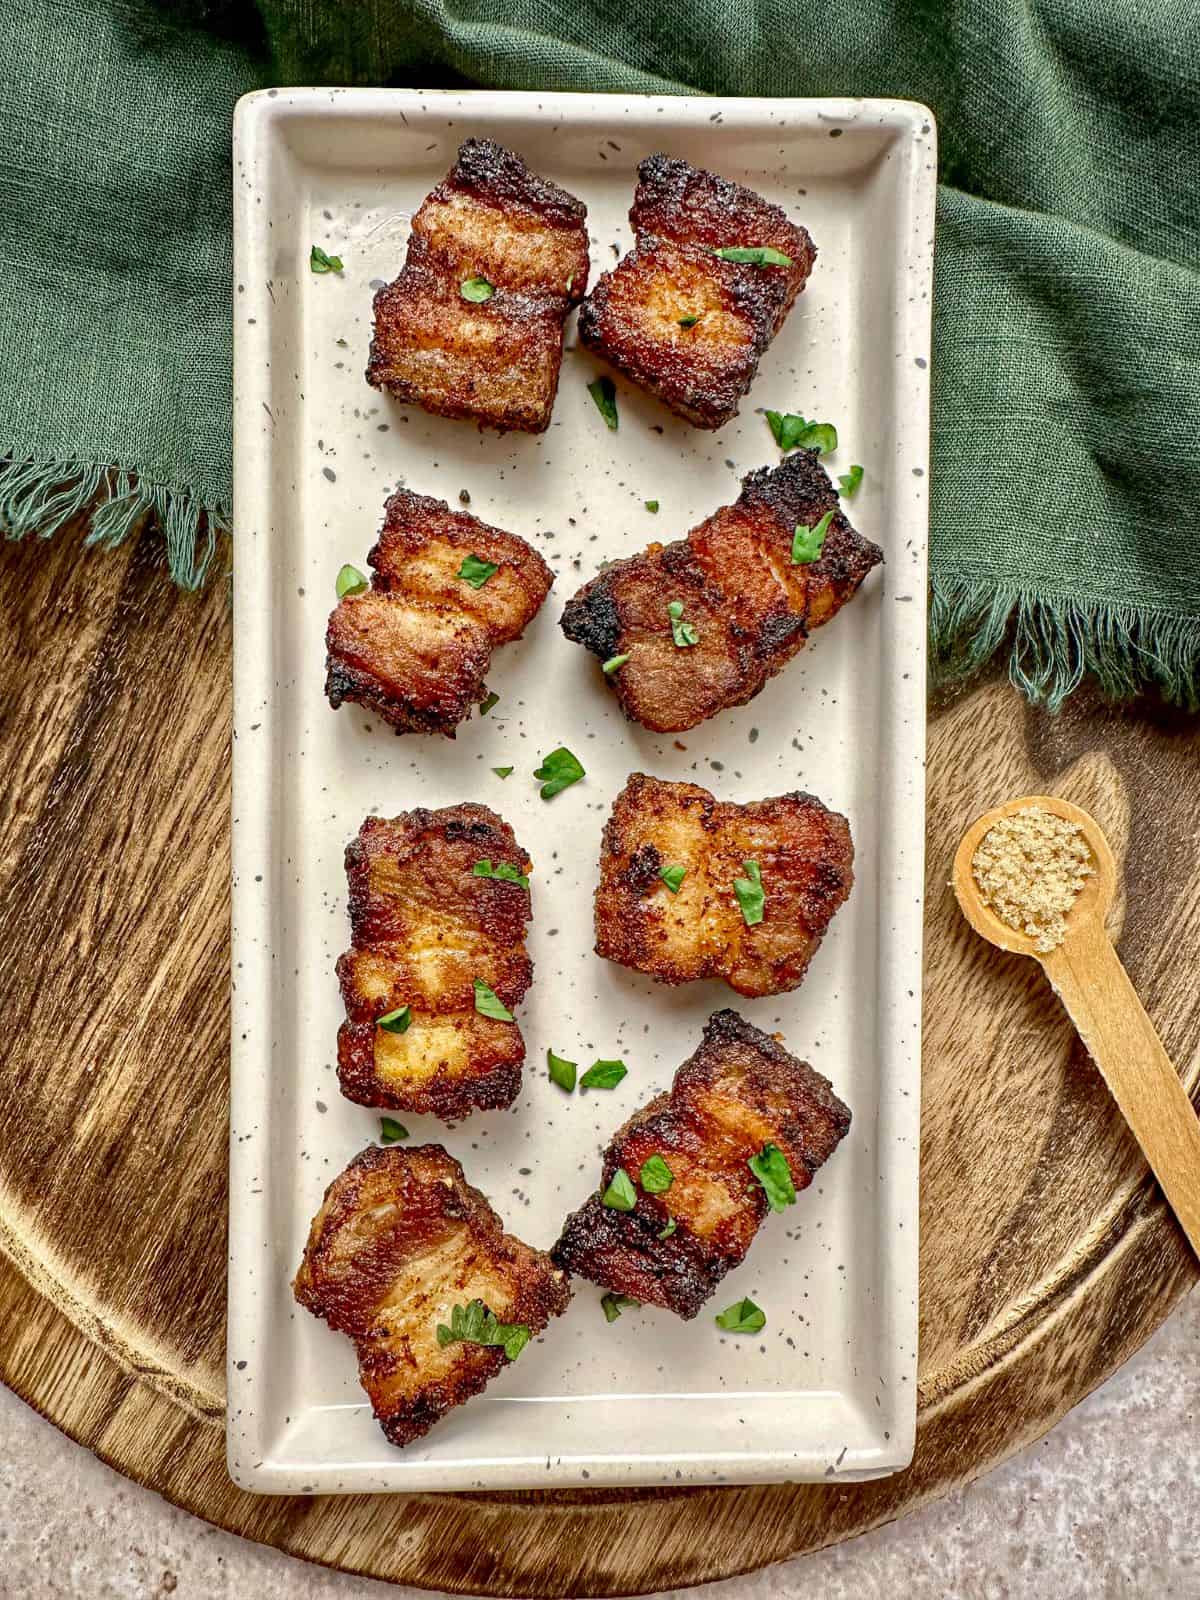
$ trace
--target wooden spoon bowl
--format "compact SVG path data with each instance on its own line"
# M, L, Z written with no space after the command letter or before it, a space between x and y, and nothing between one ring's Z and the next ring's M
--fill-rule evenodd
M982 815L964 834L953 861L952 884L961 909L971 926L995 947L1037 959L1070 1015L1082 1041L1104 1077L1186 1235L1200 1257L1200 1120L1107 934L1104 922L1116 891L1116 865L1110 845L1098 823L1087 812L1056 796L1030 795L1011 800ZM1031 937L1003 922L982 898L971 867L979 841L999 819L1029 808L1043 809L1080 826L1095 866L1065 917L1066 931L1063 941L1051 951L1039 951Z
M989 942L1009 952L1044 959L1045 953L1037 951L1033 938L1002 921L982 898L972 870L973 857L981 840L998 820L1029 808L1045 810L1079 826L1092 856L1093 874L1088 877L1067 916L1067 941L1087 924L1095 921L1104 924L1116 890L1117 873L1114 856L1103 830L1089 813L1058 796L1030 795L1010 800L982 815L964 834L955 856L952 874L953 888L963 914L975 930Z

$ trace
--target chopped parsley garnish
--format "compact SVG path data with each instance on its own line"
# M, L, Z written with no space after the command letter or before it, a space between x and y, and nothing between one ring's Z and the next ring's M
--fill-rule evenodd
M670 1217L663 1229L659 1231L656 1237L660 1240L664 1240L672 1236L675 1232L677 1228L677 1222L674 1217Z
M411 1023L411 1005L405 1004L377 1018L377 1026L387 1032L401 1035L407 1031Z
M766 1321L765 1313L751 1299L745 1298L728 1307L715 1317L715 1323L725 1331L733 1333L756 1333L762 1329Z
M310 259L310 269L314 274L342 273L345 268L342 259L336 255L329 255L318 246L314 244L311 248Z
M844 498L852 498L860 486L864 476L864 468L858 464L852 464L847 474L839 475L838 480L840 494Z
M529 886L528 876L509 864L501 862L494 866L488 857L475 862L471 875L515 883L528 890Z
M816 449L819 455L836 450L838 444L836 429L830 423L810 422L800 415L767 410L764 414L776 443L784 453L801 447Z
M406 1127L390 1117L381 1117L380 1122L380 1137L382 1144L387 1145L400 1141L409 1137L409 1133Z
M645 508L648 512L656 514L659 510L660 504L658 500L646 500L644 503Z
M580 1087L592 1089L613 1089L627 1074L627 1069L623 1062L618 1060L596 1060L580 1078Z
M809 564L819 559L834 512L831 510L824 513L816 525L809 527L797 523L794 533L791 554L792 564Z
M552 1049L547 1049L548 1074L551 1080L568 1093L573 1091L576 1084L577 1064L556 1055Z
M789 266L793 264L792 258L771 247L734 246L715 249L712 253L719 258L731 262L761 266Z
M622 653L611 657L603 663L602 670L605 675L611 675L629 660L629 653Z
M479 590L490 580L499 569L498 563L487 561L470 553L464 559L456 575L457 578L469 584L472 588Z
M474 980L475 1002L475 1009L479 1014L500 1021L511 1022L515 1020L513 1015L499 999L489 985L477 978Z
M619 425L615 385L609 377L601 376L588 385L588 391L609 429L616 431Z
M606 1321L611 1324L619 1318L623 1309L635 1309L640 1308L641 1302L629 1296L610 1292L603 1295L600 1302Z
M585 770L577 758L565 747L560 747L548 754L533 775L542 782L540 793L542 799L549 800L585 776Z
M368 579L361 571L352 565L346 564L341 567L337 575L335 587L338 600L347 596L362 593L369 587Z
M672 894L677 894L688 870L685 866L677 864L670 864L660 869L659 876Z
M645 1192L655 1194L665 1193L671 1186L674 1180L674 1175L662 1155L656 1153L642 1164L639 1175L639 1184Z
M623 1211L632 1211L636 1205L637 1195L631 1180L623 1168L618 1167L611 1181L601 1196L601 1203L606 1207Z
M481 276L473 276L462 281L460 285L460 293L463 299L475 303L481 303L491 298L495 291L495 286Z
M442 1348L456 1342L501 1347L509 1361L515 1361L531 1338L531 1330L526 1324L507 1324L499 1322L492 1311L481 1300L475 1299L464 1305L456 1305L452 1308L450 1325L438 1324L436 1330L437 1342Z
M495 767L491 769L493 773L502 779L504 779L511 775L514 770L513 766L505 766L503 767Z
M678 324L681 328L688 329L695 326L700 321L700 314L692 314L678 319Z
M763 921L765 897L762 883L761 870L756 860L747 860L742 863L747 877L734 879L734 891L746 925L753 926Z
M769 1143L763 1146L762 1150L748 1161L749 1169L764 1189L771 1211L782 1212L796 1200L796 1193L789 1166L781 1150L773 1144Z
M683 601L674 600L668 603L667 609L674 643L677 648L692 647L698 643L698 631L692 623L683 620Z
M479 704L479 711L481 716L486 715L498 704L500 698L497 693L490 691L485 694L484 698Z

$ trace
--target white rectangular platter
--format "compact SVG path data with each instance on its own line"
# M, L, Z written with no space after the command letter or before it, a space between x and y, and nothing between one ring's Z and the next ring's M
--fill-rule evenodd
M239 104L235 129L235 696L232 1079L228 1442L232 1477L253 1491L318 1493L853 1479L891 1473L911 1458L915 1416L929 341L936 140L930 113L910 103L301 90L259 93ZM599 1179L601 1147L632 1110L668 1085L711 1012L730 1003L828 1076L853 1113L852 1132L791 1211L768 1219L747 1259L693 1323L645 1308L607 1325L595 1286L578 1281L571 1310L477 1397L402 1451L386 1443L359 1389L352 1346L295 1305L289 1285L325 1186L379 1131L378 1115L341 1097L334 1067L340 1004L333 963L349 941L342 852L365 816L469 799L498 809L533 856L533 987L518 1016L528 1047L523 1090L509 1112L477 1114L452 1128L405 1114L413 1142L442 1141L515 1232L544 1248ZM716 434L696 430L618 378L619 432L609 432L586 389L598 367L576 344L572 318L552 425L544 436L498 435L398 406L364 383L373 286L398 274L413 213L469 135L495 138L585 201L596 272L625 251L637 161L660 149L754 187L808 227L820 252L809 284L765 358L741 416ZM841 442L829 470L867 469L848 514L887 556L856 599L751 703L674 740L624 722L591 657L559 633L561 605L600 563L683 533L737 494L742 474L780 461L762 407L834 422ZM594 956L591 907L602 827L615 795L633 770L699 782L731 801L809 789L851 819L857 883L796 993L745 1002L717 982L668 989ZM324 632L341 564L365 565L387 495L398 483L447 500L532 541L557 573L554 591L522 641L496 652L489 681L500 702L449 739L393 733L354 705L334 714L323 697ZM547 1047L581 1064L619 1056L630 1070L616 1091L564 1094L546 1076ZM587 778L546 803L531 770L563 743L584 761ZM746 1294L767 1311L760 1335L725 1335L711 1315ZM310 272L312 243L344 259L342 275Z

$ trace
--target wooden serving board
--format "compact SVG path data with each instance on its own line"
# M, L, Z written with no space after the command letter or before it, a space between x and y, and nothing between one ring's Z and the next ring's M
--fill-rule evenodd
M1057 721L1028 710L1004 681L990 680L933 713L930 744L922 1199L920 1421L914 1466L891 1479L848 1487L260 1500L235 1490L225 1475L223 1442L229 819L230 629L225 583L193 598L172 591L149 540L116 554L85 554L64 535L52 545L7 545L0 556L0 995L0 1378L109 1464L215 1524L306 1558L382 1578L469 1593L566 1596L649 1592L729 1575L849 1537L970 1479L1042 1433L1141 1344L1196 1278L1195 1262L1036 965L986 948L958 916L946 879L962 827L994 800L1030 790L1060 792L1094 812L1125 862L1120 954L1192 1089L1200 1063L1200 867L1196 722L1162 710L1120 715L1081 695Z

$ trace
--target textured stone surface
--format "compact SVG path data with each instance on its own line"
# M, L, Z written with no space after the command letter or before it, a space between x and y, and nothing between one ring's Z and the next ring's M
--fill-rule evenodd
M975 1484L888 1528L780 1568L686 1593L704 1600L895 1600L942 1600L998 1600L1037 1593L1058 1600L1200 1598L1200 1294L1194 1294L1144 1350L1041 1442ZM189 1600L336 1600L419 1595L310 1566L212 1529L112 1472L0 1389L0 1596L14 1600L165 1600L174 1593Z

